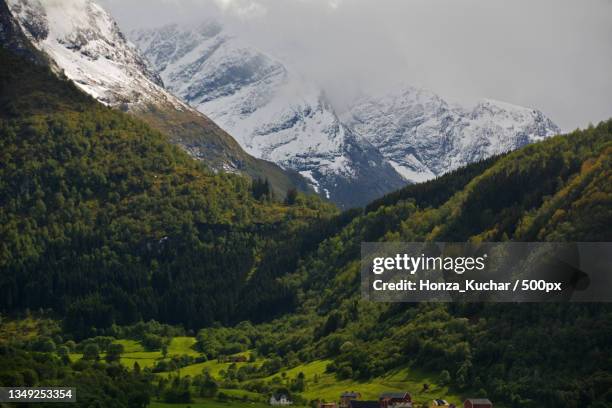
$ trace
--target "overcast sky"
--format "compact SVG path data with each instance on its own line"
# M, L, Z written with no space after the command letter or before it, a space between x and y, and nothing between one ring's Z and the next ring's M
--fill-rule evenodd
M453 101L470 104L481 98L490 98L540 109L566 131L612 117L612 0L99 0L115 17L124 29L156 26L174 22L193 22L213 18L220 21L261 49L289 61L306 76L320 83L333 99L340 102L360 91L379 91L400 83L428 88Z

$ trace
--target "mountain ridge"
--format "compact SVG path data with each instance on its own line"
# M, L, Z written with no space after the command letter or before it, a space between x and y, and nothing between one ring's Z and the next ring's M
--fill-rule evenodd
M67 0L49 3L36 0L8 0L12 16L3 25L9 33L17 21L32 47L44 54L58 74L67 76L81 88L101 102L136 115L169 136L170 140L214 170L249 174L253 178L269 179L276 193L281 196L294 186L303 191L314 191L345 208L363 205L408 183L426 181L468 163L511 150L554 134L559 129L538 111L487 101L470 110L450 106L439 96L431 94L418 100L426 92L415 88L394 90L407 96L403 104L388 103L394 94L371 96L353 102L350 112L341 113L326 99L324 91L281 61L244 41L213 20L193 27L170 25L164 28L131 33L130 37L143 49L144 58L128 40L110 15L91 0Z
M310 180L313 187L331 193L331 199L346 206L344 196L339 200L335 191L342 180L350 180L358 168L375 182L362 177L354 184L380 185L376 190L360 199L352 197L353 202L364 204L405 184L426 181L471 162L508 151L558 133L560 129L540 112L505 103L484 100L472 109L452 105L432 92L408 86L402 86L381 96L365 95L349 103L349 110L339 110L327 101L323 90L277 58L253 45L213 19L199 24L184 25L170 24L161 27L130 31L128 35L162 77L169 88L189 104L213 118L219 125L233 134L241 145L254 156L273 161L286 168L292 168ZM369 157L364 164L350 153L351 148L366 152L358 157ZM395 95L405 96L403 101Z
M234 136L249 153L298 172L308 179L315 190L344 207L363 205L373 199L406 183L374 148L366 141L359 138L339 120L333 108L319 89L273 57L256 49L230 33L226 33L221 25L215 22L207 22L187 28L172 24L156 29L132 31L129 35L156 68L168 87L185 101L210 117Z
M436 177L472 162L510 151L560 133L560 129L540 111L490 99L482 99L472 109L450 103L431 91L407 86L378 96L363 96L353 101L342 116L348 125L378 148L401 174L415 181L425 181Z
M8 32L4 27L19 27L32 48L45 55L47 61L58 75L65 75L83 90L105 104L130 113L145 120L169 136L171 141L180 146L214 170L244 173L254 178L268 178L277 194L283 195L293 187L303 191L312 191L303 178L294 172L286 171L274 164L253 157L247 154L234 139L203 114L193 109L165 90L158 75L149 69L148 64L128 42L110 14L91 0L69 0L61 2L41 2L37 0L8 0L6 9L2 10L3 32Z

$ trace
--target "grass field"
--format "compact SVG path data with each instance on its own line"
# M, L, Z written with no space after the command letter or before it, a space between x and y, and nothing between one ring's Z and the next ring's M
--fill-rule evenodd
M208 361L187 366L180 369L180 375L185 376L189 375L193 377L193 376L197 375L202 374L204 370L208 371L212 376L217 378L220 377L220 371L227 370L230 365L235 364L238 368L242 365L249 364L260 364L264 361L261 359L256 360L254 363L240 362L236 363L226 362L219 362L215 359ZM242 352L235 355L248 355L250 352ZM172 373L160 373L157 375L163 376L167 376Z
M325 373L330 360L318 360L276 373L261 380L268 381L275 377L282 377L288 382L296 377L300 372L304 373L306 381L306 389L301 395L308 400L321 399L325 401L338 401L340 394L345 391L356 391L362 394L362 399L377 399L382 392L403 391L410 392L415 402L424 403L436 398L442 398L459 406L462 400L461 396L452 393L447 387L436 385L436 377L405 368L390 372L385 375L362 382L353 380L338 380L333 373ZM133 340L118 340L117 342L123 345L125 350L120 363L131 368L136 361L142 368L154 366L155 362L162 359L161 351L145 351L141 344ZM230 407L248 407L259 408L267 405L260 403L237 401L222 402L215 400L200 400L190 404L167 404L159 402L152 403L152 407L196 408L201 407L213 408ZM219 362L215 359L209 361L190 365L180 369L180 376L196 376L207 370L214 378L220 378L220 371L228 369L232 362ZM175 337L168 346L168 356L189 355L195 357L201 355L193 347L196 341L195 337ZM235 399L247 398L251 400L260 400L265 396L244 390L236 389L223 389L219 391ZM156 374L161 377L166 377L176 373L165 372ZM81 354L70 354L73 361L81 357ZM425 392L422 386L429 383L429 389ZM264 360L259 358L254 364L262 364ZM238 366L250 363L234 363ZM240 354L248 355L248 351Z
M193 337L173 337L168 347L168 356L179 355L188 355L196 357L201 354L193 348L197 340Z
M341 393L345 391L358 391L364 400L375 399L383 392L408 391L416 402L423 403L438 397L460 406L461 397L450 392L447 387L436 385L436 379L413 370L405 369L393 371L382 377L375 378L362 382L351 380L337 380L334 374L324 372L330 360L320 360L301 365L285 371L286 378L291 379L296 377L301 372L305 374L307 390L301 394L308 400L319 399L327 401L337 401ZM422 386L426 383L430 385L429 390L424 392ZM279 376L280 373L266 379L268 380L275 376ZM315 374L318 378L315 384Z
M121 362L125 367L132 368L137 361L138 365L142 368L146 367L151 368L155 365L156 360L161 359L161 353L157 352L138 352L134 353L127 353L121 357Z
M232 363L220 363L216 360L211 360L203 363L199 363L190 365L186 367L181 368L180 371L181 376L189 375L193 377L205 371L208 371L210 375L216 378L220 376L220 372L227 369ZM160 373L159 376L167 376L172 373ZM242 365L249 363L234 363L239 367Z
M245 390L237 389L226 389L220 388L219 392L223 393L233 398L240 398L240 399L245 397L251 401L255 401L262 398L262 395L257 393Z
M161 351L146 351L142 345L138 341L125 339L120 339L114 343L122 344L124 348L124 352L121 356L121 362L125 367L132 368L137 361L141 368L147 367L152 368L158 360L162 360L162 355ZM187 355L196 357L201 354L192 348L196 341L195 337L174 337L171 341L168 347L168 357L174 356ZM77 353L71 353L70 356L71 361L75 361L81 358L83 354ZM101 359L105 355L101 354Z
M138 342L134 340L120 339L121 340L117 340L114 342L123 345L124 349L124 353L130 353L143 352L145 351L142 345Z
M150 406L152 408L224 408L259 408L270 407L266 404L262 403L250 402L234 401L222 402L214 400L196 399L196 401L192 403L175 404L171 404L160 402L152 402Z
M262 379L267 381L284 373L287 380L293 379L301 372L305 374L307 388L301 395L308 400L321 399L327 401L337 401L341 393L345 391L359 391L362 395L362 399L377 399L382 392L397 391L407 391L411 393L414 400L420 403L426 402L436 398L441 398L460 406L461 397L449 391L447 387L436 385L435 378L414 370L404 369L393 371L384 376L361 382L353 380L337 380L334 374L325 372L330 360L319 360L301 365ZM124 354L122 362L127 365L133 365L133 361L138 361L141 367L152 366L156 359L161 359L161 352L144 352L136 342L122 341L128 353ZM205 370L218 379L222 370L226 370L233 363L227 362L219 362L215 359L206 362L190 365L180 369L180 376L197 376ZM187 337L177 337L172 340L168 350L168 355L181 355L186 354L195 356L199 355L192 347L195 342L195 338ZM227 403L208 400L189 405L193 408L197 407L236 406L258 406L251 403L239 402L233 402ZM235 390L223 389L219 391L237 399L245 396L253 401L264 396L244 390ZM430 385L429 390L424 391L422 386L426 383ZM166 377L174 373L159 373L158 376ZM260 365L264 361L260 359L255 363ZM234 363L238 366L249 363ZM182 405L170 405L178 408Z
M141 368L149 367L149 368L153 367L156 361L157 360L162 358L161 351L146 351L141 344L134 340L118 340L115 342L124 345L124 352L121 357L121 363L128 368L132 368L137 361Z
M132 367L136 361L143 368L148 367L150 368L154 366L157 360L161 360L163 357L161 351L145 351L141 344L133 340L118 340L117 343L123 344L125 351L121 359L121 363L127 367ZM201 354L192 348L196 341L195 337L173 337L168 347L168 357L186 355L196 357Z
M338 401L340 394L345 391L358 391L362 400L376 400L382 392L405 391L410 392L415 403L422 404L437 398L442 398L461 407L462 396L437 383L437 375L429 374L406 368L391 371L382 376L365 381L345 380L338 380L333 373L326 373L326 368L331 360L318 360L285 370L268 377L256 379L266 382L276 377L276 381L288 385L301 373L305 374L306 389L300 395L307 400ZM218 391L233 399L229 401L223 401L200 398L189 404L168 404L157 401L150 405L154 408L227 408L231 407L246 408L262 408L268 405L262 402L266 396L245 390L222 388ZM51 333L57 330L56 322L48 320L26 318L18 321L2 320L0 326L0 338L27 340L35 338L40 333ZM142 368L152 367L163 358L161 351L146 351L138 341L123 339L115 341L124 346L124 352L121 357L121 363L131 369L136 361ZM263 364L265 358L259 358L253 363L241 362L237 363L220 362L215 359L205 362L190 365L180 369L180 376L196 376L206 370L216 379L221 379L220 371L227 370L230 365ZM168 357L186 355L197 357L202 355L193 348L197 340L193 337L174 337L168 346ZM76 361L83 357L81 353L70 353L70 360ZM157 377L166 377L174 373L156 373ZM250 350L239 354L249 356ZM247 380L242 387L255 380ZM429 388L424 390L423 384L429 384ZM501 404L496 404L497 408L502 408Z

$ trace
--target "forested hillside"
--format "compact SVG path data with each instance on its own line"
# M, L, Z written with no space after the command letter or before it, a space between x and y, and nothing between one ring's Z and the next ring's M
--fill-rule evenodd
M276 237L308 228L310 221L329 218L336 210L316 198L294 194L291 203L283 204L284 196L274 200L268 182L260 182L258 188L246 178L228 174L214 174L168 142L164 136L125 114L104 107L83 94L67 81L58 80L50 71L1 52L0 135L0 233L3 238L0 244L0 306L4 311L51 308L65 317L66 327L83 336L95 328L153 318L183 324L192 328L229 320L237 304L237 297L265 253L276 245Z
M366 214L357 217L336 235L322 242L315 253L303 259L296 271L280 279L303 302L295 316L266 325L269 334L255 343L263 353L277 349L282 356L295 355L304 360L332 358L329 368L339 379L348 378L365 381L406 365L438 373L442 381L449 382L460 392L477 392L513 406L608 406L612 401L612 308L606 304L375 304L361 300L359 289L359 258L361 241L468 241L609 241L612 237L609 226L612 222L612 120L594 127L555 138L471 167L482 169L482 173L464 183L463 176L469 169L447 176L447 189L440 185L440 180L405 189L381 200ZM436 205L438 197L449 196L443 204ZM278 326L284 327L277 336Z

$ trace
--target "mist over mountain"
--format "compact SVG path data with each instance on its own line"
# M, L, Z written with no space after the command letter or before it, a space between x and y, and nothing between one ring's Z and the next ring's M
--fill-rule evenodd
M452 0L426 1L362 0L99 0L111 12L126 32L136 28L154 28L170 23L187 24L198 23L213 17L259 48L278 57L305 73L327 91L334 103L349 100L360 92L379 94L402 80L415 87L429 89L447 99L473 108L483 97L540 109L566 132L608 118L612 104L612 85L608 79L612 66L612 56L609 51L612 34L612 4L607 0L593 0L586 6L577 0L518 0L510 2L500 0L459 2Z
M404 184L425 181L443 174L460 166L511 150L556 134L561 130L539 111L488 100L481 102L472 109L451 104L432 92L404 85L382 95L362 95L349 103L345 109L327 100L327 90L319 87L292 66L260 50L214 19L197 24L176 24L130 32L129 36L160 75L168 89L212 119L234 137L251 154L297 171L309 180L315 189L342 206L362 205Z
M344 208L361 206L406 184L429 180L463 165L511 150L558 133L560 129L539 111L488 100L469 108L454 105L432 92L404 85L382 94L364 94L342 106L328 98L329 92L296 66L258 48L232 28L210 17L196 24L174 24L130 32L129 36L138 48L131 44L109 13L91 0L71 0L43 4L34 0L10 0L11 12L38 49L48 55L56 69L101 102L136 114L169 134L174 141L195 157L208 162L212 169L247 173L255 177L271 178L281 195L293 184L304 190L310 188ZM246 156L242 149L256 158L277 164L282 170Z
M168 89L212 119L235 138L250 154L297 171L311 182L314 189L333 201L347 207L364 204L385 193L403 186L406 182L386 161L376 148L364 139L357 136L339 120L334 109L325 97L324 92L273 57L262 52L224 30L218 22L207 22L189 27L174 25L131 33L130 37L139 47L162 77Z

